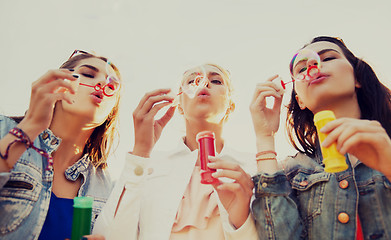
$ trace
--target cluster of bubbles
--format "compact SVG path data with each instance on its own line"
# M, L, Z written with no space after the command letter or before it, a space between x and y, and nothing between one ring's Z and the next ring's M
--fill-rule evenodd
M177 96L174 100L172 105L177 105L179 101L178 97L183 94L186 94L189 98L193 98L195 97L197 92L198 92L203 88L207 86L209 81L205 68L201 65L198 72L194 72L189 75L192 77L190 77L182 83L180 88L181 90L177 95Z
M302 49L295 54L292 59L289 66L292 79L292 81L286 82L281 81L281 86L285 89L286 85L295 81L311 81L315 79L319 76L320 72L321 64L320 56L315 52L309 49Z
M111 63L109 60L106 63L106 71L107 75L106 80L106 84L102 86L101 85L100 83L99 83L95 85L90 85L83 83L79 83L79 85L85 86L89 87L94 88L95 91L102 91L105 96L109 97L113 96L115 92L119 89L120 83L118 79L112 74L110 73L113 71L110 71Z

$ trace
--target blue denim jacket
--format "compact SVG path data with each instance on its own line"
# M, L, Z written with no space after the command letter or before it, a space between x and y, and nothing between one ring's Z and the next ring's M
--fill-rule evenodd
M253 178L256 198L252 205L253 216L256 220L256 225L260 239L314 239L318 240L325 239L355 239L357 215L359 215L365 239L391 239L391 183L383 174L366 166L359 161L353 167L347 158L349 168L345 171L337 173L326 173L320 159L314 160L300 153L287 159L283 164L284 171L279 171L270 175L261 172Z
M10 172L4 173L0 173L0 239L4 240L9 239L21 240L38 239L47 214L52 189L53 175L53 170L45 170L47 167L47 159L32 149L28 149L23 154ZM93 208L92 223L94 223L110 193L113 185L106 171L94 167L86 155L66 170L65 175L68 180L75 181L82 174L82 184L78 192L78 196L90 196L94 198ZM35 146L51 153L56 150L62 140L58 138L48 129L38 136L34 142ZM0 115L0 137L3 138L8 132L11 129L17 125L13 120Z

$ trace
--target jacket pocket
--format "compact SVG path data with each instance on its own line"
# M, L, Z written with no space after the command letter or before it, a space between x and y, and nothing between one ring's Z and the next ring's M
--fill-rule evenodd
M298 202L298 206L303 214L302 217L305 222L308 222L321 213L326 184L328 183L330 178L330 174L325 172L315 173L299 172L291 181L292 188L296 194Z
M0 191L0 210L1 214L0 221L0 234L6 234L15 230L21 223L31 212L34 206L38 199L41 192L42 186L38 181L26 173L18 172L13 172L9 180Z

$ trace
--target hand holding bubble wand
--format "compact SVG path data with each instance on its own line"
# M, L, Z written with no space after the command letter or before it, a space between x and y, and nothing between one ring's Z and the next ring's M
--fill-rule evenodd
M293 57L290 63L290 71L292 79L291 81L285 82L280 79L280 82L284 90L287 84L292 83L296 81L312 81L316 79L320 75L320 71L321 65L320 56L315 52L309 49L302 49L296 53Z

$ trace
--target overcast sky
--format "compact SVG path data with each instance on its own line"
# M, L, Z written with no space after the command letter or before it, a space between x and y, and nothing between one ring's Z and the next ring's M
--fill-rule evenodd
M67 59L74 49L91 50L108 57L119 67L124 80L125 87L121 112L121 142L115 158L111 161L112 171L118 172L123 162L123 153L133 148L133 124L131 115L144 93L160 87L175 87L183 72L190 67L207 62L215 62L231 71L235 92L236 109L225 129L225 139L237 149L255 153L255 142L249 109L249 104L256 84L277 73L285 80L289 79L288 64L294 53L312 38L319 35L340 36L355 54L370 63L382 81L390 87L391 70L390 66L391 20L389 12L391 5L389 0L336 0L320 1L288 0L284 1L242 0L199 0L195 1L179 0L96 0L92 1L78 0L58 1L48 0L26 1L16 0L10 1L0 0L0 69L2 74L0 89L0 115L22 115L28 107L31 83L50 69L57 68ZM184 131L183 119L178 113L165 129L156 148L160 150L175 147ZM283 114L277 140L278 159L295 152L287 142L285 132L285 115ZM286 93L285 104L290 97Z

